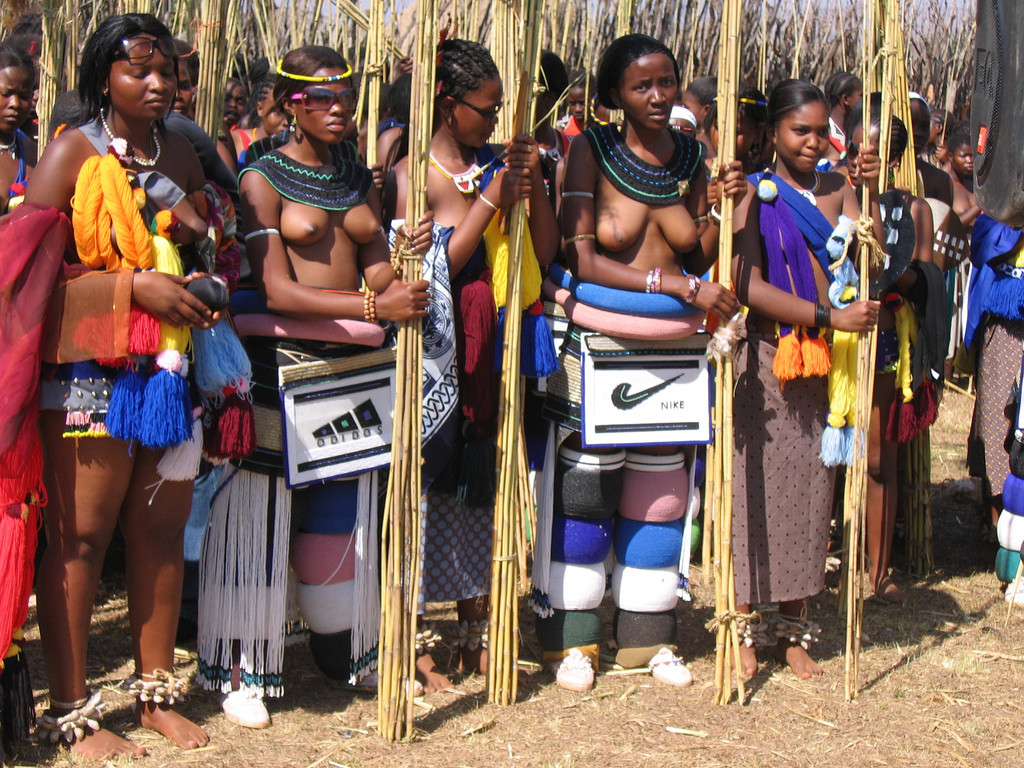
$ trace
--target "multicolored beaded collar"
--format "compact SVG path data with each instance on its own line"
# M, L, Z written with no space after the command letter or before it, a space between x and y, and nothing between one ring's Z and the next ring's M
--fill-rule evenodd
M630 198L649 205L667 205L677 202L689 193L691 185L703 170L703 143L693 138L674 131L669 132L676 144L674 153L665 165L655 165L642 160L629 149L620 130L614 124L589 127L583 134L587 140L603 173L617 190Z
M309 166L297 162L275 149L266 153L244 167L241 173L255 171L265 178L279 194L290 200L325 210L334 211L348 210L365 202L373 182L371 171L353 159L351 150L344 144L331 146L333 162L319 166Z

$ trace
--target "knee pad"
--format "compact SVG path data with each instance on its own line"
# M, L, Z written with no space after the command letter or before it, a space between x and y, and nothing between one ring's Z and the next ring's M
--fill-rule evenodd
M574 450L563 445L560 449L555 478L553 509L556 514L583 519L606 519L613 516L619 504L622 491L622 471L625 461L625 451L621 450L610 454L595 454Z
M679 519L685 514L689 496L689 477L682 454L662 456L627 452L625 461L622 493L619 509L621 517L642 522L666 522Z
M632 568L619 563L615 566L612 576L612 591L616 606L625 610L642 613L657 613L672 610L678 602L677 590L679 581L678 565L667 568L653 569Z
M634 520L621 518L617 522L614 534L615 559L624 566L641 569L657 569L673 567L678 568L682 549L683 535L683 524L681 520L663 523L638 522Z

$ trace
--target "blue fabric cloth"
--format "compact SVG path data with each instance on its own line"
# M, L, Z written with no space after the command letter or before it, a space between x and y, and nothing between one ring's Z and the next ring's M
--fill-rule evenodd
M1017 245L1021 236L1021 232L997 221L983 213L976 220L972 231L971 252L972 271L968 288L968 317L965 332L965 343L968 348L972 345L974 334L982 322L984 315L991 312L1007 319L1024 319L1019 312L1024 302L1024 282L1011 271L1001 271L993 261L1010 253ZM1004 307L1016 304L1016 316L1007 317ZM1008 294L1015 294L1017 302L1010 302Z
M794 188L776 175L765 172L749 175L748 179L756 188L761 180L769 176L776 185L780 195L788 206L799 229L827 275L831 260L827 250L827 245L834 230L833 226L822 212Z

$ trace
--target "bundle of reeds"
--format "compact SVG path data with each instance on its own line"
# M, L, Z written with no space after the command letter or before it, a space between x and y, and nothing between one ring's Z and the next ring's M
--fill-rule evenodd
M523 250L528 233L526 201L519 201L512 209L502 353L502 383L499 396L499 431L496 462L497 479L494 518L489 625L488 702L509 706L517 699L518 682L519 623L518 604L525 547L525 523L532 500L527 480L522 426L523 378L520 373L522 314L521 310L522 294ZM534 123L536 86L540 59L544 0L525 0L520 7L519 54L514 71L503 70L507 83L517 82L517 97L512 131L517 134L526 131Z
M205 22L197 27L194 45L199 56L200 69L198 86L195 99L195 121L210 136L215 138L222 132L223 120L224 87L237 49L239 13L239 4L230 0L202 0L201 17Z
M926 576L930 573L933 563L931 484L931 460L930 431L926 429L918 433L911 442L901 446L900 463L901 474L900 505L904 512L906 524L905 539L908 570L916 576Z
M364 104L366 108L366 162L369 167L377 163L377 134L379 119L381 85L383 78L385 28L385 11L384 0L370 0L369 27L367 37L366 54L363 65L363 76L359 94L359 106L356 111L356 116L362 116Z
M632 29L633 16L636 4L635 0L618 0L618 5L616 15L616 22L615 37L620 37L630 33Z
M494 0L492 5L493 21L493 31L490 49L498 71L502 76L506 93L514 92L517 77L520 70L517 52L521 50L517 39L520 29L513 0ZM516 116L510 109L503 109L499 114L497 133L501 139L510 139L514 134L514 121Z
M865 527L867 492L867 443L874 384L874 364L877 341L876 332L859 334L855 409L853 462L847 470L844 493L845 525L844 592L846 612L845 694L848 701L858 696L859 660L863 619L865 556ZM863 126L871 126L870 92L882 73L877 57L879 50L885 51L886 40L878 38L881 20L889 4L898 5L898 0L864 0L862 43ZM874 235L870 212L870 188L865 183L861 191L861 215L857 225L859 248L858 270L860 279L859 297L868 299L871 270L879 264L880 248ZM891 124L891 109L887 112L888 94L883 86L882 110L878 154L883 158L888 156ZM882 190L886 182L884 171L878 181Z
M41 154L49 140L48 132L45 127L48 122L58 95L65 90L66 76L65 65L68 48L66 31L74 22L69 23L68 14L72 0L44 0L41 7L43 32L39 63L40 75L39 96L36 108L40 121L40 128L38 138L38 150ZM74 51L70 58L74 61ZM77 12L77 6L73 10Z
M713 559L716 596L716 700L721 706L730 702L732 696L731 675L735 671L739 701L745 702L736 609L735 577L732 546L733 402L733 363L731 355L725 355L716 367L715 415ZM735 159L738 103L742 0L723 0L722 28L718 82L718 113L719 147L718 164L727 165ZM731 280L733 248L734 197L723 197L719 202L721 218L719 242L718 271L720 281L726 283Z
M381 612L378 702L378 731L387 742L412 737L415 675L415 642L420 574L422 422L422 321L415 319L402 323L398 331L396 393L391 464L383 525L381 581ZM410 107L409 178L406 219L411 229L427 210L427 181L433 112L438 19L437 0L417 0L418 24L414 56L414 73ZM402 277L409 282L420 279L423 270L420 257L404 245L400 248Z

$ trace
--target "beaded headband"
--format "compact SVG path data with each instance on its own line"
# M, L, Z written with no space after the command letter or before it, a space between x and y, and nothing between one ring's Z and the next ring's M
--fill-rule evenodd
M282 77L303 82L320 83L325 83L334 82L351 77L353 71L350 65L347 67L346 71L339 75L323 76L311 76L289 73L283 69L283 59L278 61L276 68L276 74Z

